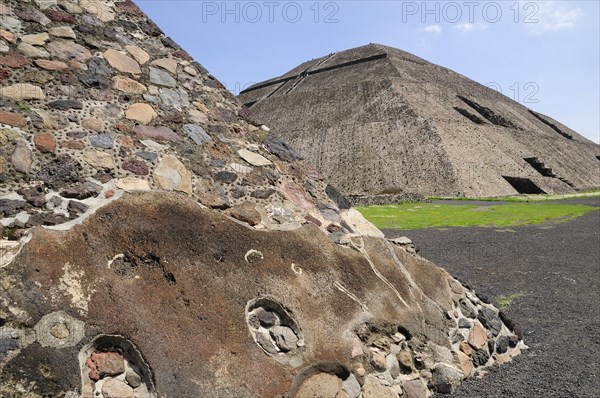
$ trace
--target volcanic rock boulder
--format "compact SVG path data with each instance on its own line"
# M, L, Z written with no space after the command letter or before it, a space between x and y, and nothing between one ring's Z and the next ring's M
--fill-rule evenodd
M530 110L500 93L447 69L430 63L409 53L381 45L372 44L318 58L302 64L282 76L256 84L241 93L239 97L258 119L266 123L277 132L355 203L366 204L407 200L424 196L439 195L480 197L526 193L564 193L600 187L597 159L600 147L555 120ZM552 171L551 176L530 164L533 157ZM521 185L511 183L511 178L524 180L536 189L521 189Z
M383 238L349 233L344 244L336 244L311 222L293 231L262 230L243 225L178 194L152 193L126 194L69 231L36 228L15 259L0 271L2 281L3 395L29 381L37 381L31 388L33 395L70 393L93 397L95 392L119 388L149 396L274 397L287 392L300 398L323 382L326 388L342 391L348 396L394 394L417 383L434 391L450 392L464 379L498 360L505 362L524 346L500 319L498 311L482 301L441 269Z
M205 69L167 37L130 1L4 1L0 5L0 40L7 50L0 57L0 66L8 71L1 82L0 179L0 397L31 397L304 397L316 394L342 397L428 396L431 391L448 392L486 366L508 361L524 347L514 327L493 306L486 304L441 269L419 257L405 240L390 242L281 140L251 121L245 109Z

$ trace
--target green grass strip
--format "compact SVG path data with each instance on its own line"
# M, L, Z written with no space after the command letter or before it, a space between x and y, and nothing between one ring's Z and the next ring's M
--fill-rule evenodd
M598 209L597 207L577 204L543 203L514 203L486 206L479 206L467 204L404 203L403 204L363 207L357 208L367 219L381 229L399 229L404 230L437 227L469 227L473 226L494 227L508 227L532 224L540 224L548 221L563 222L579 217L587 213Z

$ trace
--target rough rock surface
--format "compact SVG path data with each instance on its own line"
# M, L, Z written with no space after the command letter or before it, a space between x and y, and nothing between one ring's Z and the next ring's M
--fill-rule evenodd
M5 121L0 127L0 397L118 397L254 397L303 396L326 391L339 397L395 396L405 389L426 396L432 391L450 391L463 379L496 362L498 346L504 357L518 354L524 345L492 306L484 303L441 269L419 257L408 244L389 242L287 145L250 119L247 110L213 77L163 33L130 1L11 1L1 1L0 40L9 50L0 63L12 70L0 89L0 112ZM472 330L484 330L488 342L459 357L460 348L468 344ZM37 48L47 59L17 54L21 42ZM20 83L27 75L43 72L52 84Z
M256 84L241 93L239 98L248 105L256 117L282 136L347 196L356 196L359 203L366 201L362 197L375 197L369 201L398 200L388 196L439 195L480 197L524 193L564 193L600 187L599 161L600 147L555 120L532 111L507 97L450 70L430 63L409 53L381 45L372 44L308 61L279 77Z

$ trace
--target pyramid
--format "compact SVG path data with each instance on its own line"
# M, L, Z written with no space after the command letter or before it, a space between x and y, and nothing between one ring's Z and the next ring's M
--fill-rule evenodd
M507 362L524 348L518 328L484 298L417 254L409 239L389 240L348 205L348 201L267 127L256 123L239 101L129 1L3 0L0 4L0 203L2 230L0 265L0 397L136 398L257 397L396 397L401 391L412 397L427 397L433 392L447 393L488 366Z
M406 52L377 44L370 44L306 62L280 77L256 84L241 92L239 97L259 119L278 132L344 194L357 200L375 199L384 195L425 196L438 195L480 197L534 193L560 194L600 187L600 147L550 117L534 112L492 89L479 84L450 70L433 64Z

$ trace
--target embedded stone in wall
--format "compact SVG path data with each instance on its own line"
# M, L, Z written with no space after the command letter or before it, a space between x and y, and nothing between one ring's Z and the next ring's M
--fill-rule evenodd
M192 124L185 124L183 127L183 131L198 145L202 145L207 143L211 141L212 139L204 130L202 127Z
M19 113L11 112L6 112L0 111L0 123L1 123L16 127L26 127L27 122L23 115Z
M134 127L134 132L138 135L151 138L168 141L175 141L179 139L179 136L174 131L167 127L162 126L158 127L149 126L145 125L139 125Z
M76 35L72 28L68 26L56 26L58 27L53 27L49 29L49 32L52 36L64 38L70 38L75 39Z
M85 152L83 156L83 160L88 164L93 167L104 169L114 169L115 165L114 161L110 153L105 152L97 150L91 150Z
M212 179L204 178L198 178L196 186L197 195L200 203L208 207L218 209L225 209L230 207L229 200L223 188L217 184Z
M123 381L116 379L111 379L102 384L102 394L104 398L133 398L135 397L133 388Z
M151 189L148 181L133 177L125 177L127 178L120 179L116 181L116 186L121 189L127 192L144 191L148 191Z
M159 188L171 191L179 191L192 194L192 176L190 171L186 169L184 165L175 156L168 155L163 157L163 158L155 169L153 177L155 182Z
M170 58L161 58L163 59L159 59L152 62L151 65L155 65L160 67L168 71L174 75L177 74L177 68L178 64L177 60Z
M149 174L149 170L148 166L144 161L138 160L130 160L132 159L125 161L121 166L123 170L129 171L137 175L144 176Z
M175 78L166 71L155 67L150 67L150 81L154 84L161 86L168 87L172 88L177 86L177 82Z
M75 60L80 62L84 62L91 58L92 56L91 52L85 47L81 45L71 41L63 40L56 40L48 43L46 47L49 52L55 57L61 59L59 60L68 61Z
M44 347L62 348L76 345L84 336L84 322L70 316L63 311L59 311L44 315L36 325L35 328L37 341Z
M43 132L35 135L34 138L34 143L37 149L41 152L46 153L50 153L55 151L56 147L56 139L51 133Z
M36 46L40 46L44 45L49 38L49 34L44 32L44 33L25 35L21 37L22 42L32 45Z
M303 363L302 354L305 346L304 339L297 323L290 313L281 305L275 301L268 298L261 298L248 303L246 311L246 321L250 331L259 347L269 354L276 360L283 363L287 363L295 367L299 366ZM260 253L261 261L264 257Z
M44 100L46 97L44 93L40 87L27 83L20 83L13 85L4 87L0 87L0 97L6 98L12 100Z
M141 70L139 64L135 60L120 52L113 49L110 49L103 53L104 58L108 61L111 66L121 72L125 73L129 73L135 75L141 74Z
M147 63L150 59L150 55L145 51L139 47L132 45L126 45L125 48L128 53L134 57L137 62L141 65L143 65Z
M49 57L49 53L42 48L34 46L30 44L26 43L20 43L17 49L26 56L30 58L44 58Z
M147 91L146 86L136 81L126 77L121 76L113 77L113 87L118 90L124 92L134 94L142 94Z
M238 151L239 156L250 164L258 167L271 165L273 163L267 159L263 156L245 149L242 149Z
M81 101L69 99L70 100L58 100L52 101L47 105L50 107L54 109L56 109L64 111L74 109L79 109L77 110L83 109L83 105Z
M143 123L148 124L158 116L153 107L148 104L142 103L135 103L128 108L126 112L126 117L131 120L135 120Z
M96 118L85 118L87 119L83 119L81 123L83 128L89 129L95 131L102 131L104 127L102 121Z
M163 103L167 106L172 107L178 110L181 110L190 106L190 102L188 92L181 88L177 89L165 88L161 88L159 91L159 96Z
M91 14L97 17L100 21L107 22L113 21L115 18L115 14L111 6L103 2L96 0L80 0L79 3L80 7Z
M54 61L42 59L38 59L33 62L38 66L44 69L52 71L63 70L68 68L68 65L66 63L59 61Z
M79 356L79 364L81 372L81 380L82 384L81 395L85 397L90 396L108 398L156 398L151 372L138 349L128 340L118 335L102 335L97 337L81 349Z
M89 141L91 145L97 148L107 149L111 149L113 147L114 143L114 136L111 134L96 134L98 135L93 135L89 137Z
M16 43L17 37L14 33L1 29L0 30L0 37L10 43Z
M18 69L23 67L29 63L29 59L22 55L14 52L10 52L6 55L0 57L0 65L8 66L13 69Z
M28 147L26 142L21 140L17 142L16 146L11 158L11 161L16 171L27 174L31 173L33 160L31 152Z

